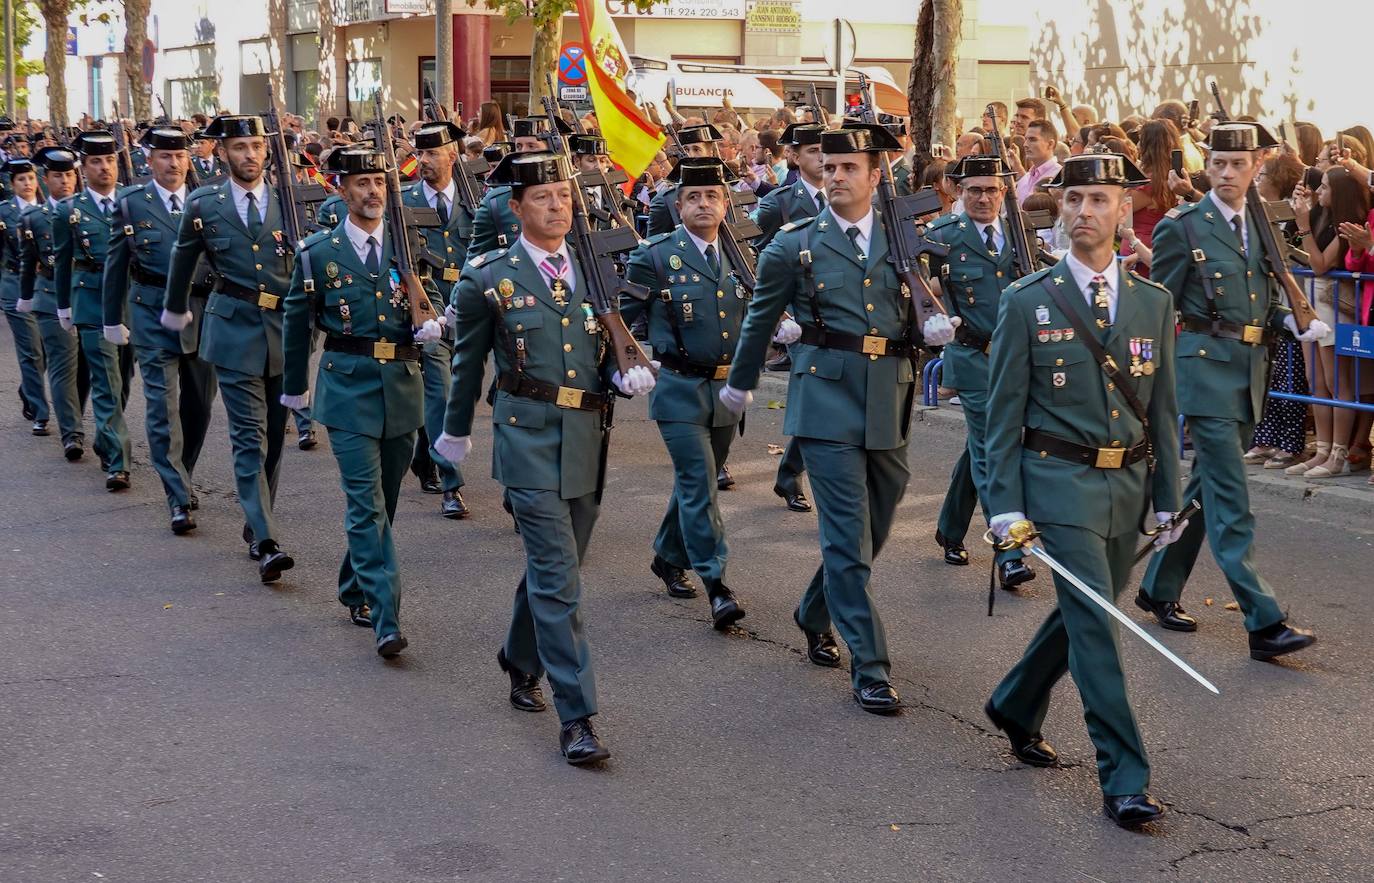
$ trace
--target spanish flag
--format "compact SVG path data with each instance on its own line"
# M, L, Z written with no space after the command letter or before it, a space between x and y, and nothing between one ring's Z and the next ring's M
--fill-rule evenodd
M665 141L664 135L646 119L626 91L626 77L630 70L629 55L602 0L575 0L581 24L582 41L586 51L587 79L601 135L605 138L610 158L633 179L642 174Z

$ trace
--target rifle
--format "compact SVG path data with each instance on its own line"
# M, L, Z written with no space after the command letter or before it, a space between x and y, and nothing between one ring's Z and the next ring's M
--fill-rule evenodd
M648 357L627 328L619 312L620 299L623 294L644 300L643 288L629 283L620 275L615 256L635 248L640 240L632 227L615 227L602 231L593 231L590 226L585 197L578 173L574 170L570 188L573 208L569 243L578 258L587 290L586 300L604 331L609 335L618 370L623 378L632 367L641 367L654 372ZM542 101L550 127L549 148L571 164L568 148L557 126L557 113L552 97L545 95Z
M171 124L172 120L170 116L167 112L166 107L161 95L157 95L156 98L161 114L161 121L166 124Z
M302 217L306 215L304 204L323 201L325 194L324 188L317 184L304 185L297 182L273 89L269 86L269 111L264 117L275 180L274 184L282 214L283 233L293 248L303 237Z
M1013 249L1013 265L1016 278L1021 278L1039 270L1037 258L1039 249L1033 251L1030 246L1024 219L1013 187L1009 186L1007 195L1003 203L1007 224L1008 245ZM1010 171L1010 165L1005 143L995 125L988 138L993 152L1009 171L1004 177L1008 179L1009 184L1014 184ZM989 104L987 112L995 117L995 109Z
M461 142L457 147L454 179L457 190L459 203L468 214L469 218L474 218L482 197L482 183L491 166L482 158L471 160L465 157ZM447 117L433 95L428 80L423 82L423 94L422 115L430 122L447 122Z
M122 120L119 115L119 108L117 102L113 106L114 114L111 125L111 131L115 144L117 155L118 175L124 185L130 185L134 183L133 167L127 137Z
M829 118L828 111L820 103L814 81L808 84L809 96L816 122L828 128L829 124Z
M394 143L383 113L381 93L378 89L374 94L374 105L377 123L374 127L374 136L377 148L384 155L386 170L386 203L387 224L390 228L396 268L408 301L412 328L419 329L427 321L438 319L438 314L430 300L417 273L414 261L406 208L402 203L402 194ZM434 226L438 226L437 212L428 209L434 216Z
M614 168L607 172L601 171L593 172L579 171L579 177L585 182L584 186L597 188L602 193L602 202L605 207L604 217L597 218L603 221L612 221L619 226L633 228L633 224L625 217L621 209L622 195L619 186L624 184L629 180L626 174L621 168ZM574 134L583 135L587 132L578 116L572 112ZM551 74L546 72L546 82L550 96L556 96L554 81ZM560 110L565 109L561 99L554 97L555 104Z
M1285 292L1296 325L1300 333L1305 332L1312 322L1318 318L1316 312L1289 270L1288 260L1292 259L1304 263L1308 262L1306 253L1289 247L1280 228L1280 221L1273 210L1260 194L1256 183L1253 179L1246 193L1246 204L1253 216L1260 221L1257 225L1265 259L1274 277ZM1216 82L1212 80L1209 84L1217 109L1215 115L1219 122L1228 122L1231 117L1222 99Z
M932 190L923 190L904 197L897 195L889 159L885 152L879 155L880 176L878 198L881 217L889 248L888 260L894 267L905 293L910 295L913 312L910 333L914 343L920 342L921 330L928 317L947 312L923 275L920 266L923 255L932 254L940 258L948 254L948 247L930 240L925 235L926 226L922 219L941 210L938 195ZM861 102L860 116L865 124L878 125L867 76L860 72L858 76Z

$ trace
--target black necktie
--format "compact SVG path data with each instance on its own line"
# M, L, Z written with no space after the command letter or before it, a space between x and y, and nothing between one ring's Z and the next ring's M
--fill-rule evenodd
M858 243L858 238L861 232L856 224L847 228L845 232L847 237L849 238L854 248L856 254L861 262L866 261L866 255L860 247Z
M445 193L441 192L436 192L435 201L435 207L440 219L442 225L447 227L449 220L449 216L448 200Z
M252 238L256 239L260 232L262 220L257 204L256 198L256 194L250 191L246 195L247 202L246 221L247 230Z
M170 202L170 213L174 215L181 213L181 207L179 198L175 193L169 196Z
M1111 327L1109 296L1105 277L1099 274L1092 278L1090 285L1093 297L1093 312L1096 324L1099 329L1105 329Z
M993 257L997 257L999 253L995 242L993 226L989 224L985 229L985 242L988 253Z
M827 202L824 191L818 190L815 195L815 199L818 206L818 211L822 211L826 208Z
M720 276L720 266L716 249L714 244L708 244L704 252L705 258L713 276L713 281L718 280Z
M112 200L108 198L102 198L100 202L102 214L107 217L110 217L112 206Z
M369 236L367 240L368 248L368 252L365 259L365 265L370 274L375 277L380 274L380 263L378 246L378 242L375 236Z
M1240 213L1232 217L1232 225L1234 230L1243 255L1246 253L1244 232L1243 234L1244 225Z

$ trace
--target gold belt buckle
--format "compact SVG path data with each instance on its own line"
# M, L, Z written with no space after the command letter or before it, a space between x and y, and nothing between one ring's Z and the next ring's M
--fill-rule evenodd
M279 296L266 292L259 292L257 300L257 305L261 308L271 310L276 310L281 299Z
M1254 345L1258 345L1263 341L1264 327L1256 325L1244 325L1242 335L1242 341L1247 344Z
M449 282L457 281L460 277L460 269L450 267L443 270L442 277L444 281Z
M567 408L580 409L582 405L583 395L584 391L580 389L561 386L558 389L556 404L558 407Z
M1104 469L1118 469L1123 467L1126 450L1122 448L1098 448L1096 459L1093 465L1097 468Z
M373 344L373 357L381 361L396 359L396 344L390 342L380 341Z
M862 353L869 355L886 355L888 342L887 338L865 335L862 340Z
M714 369L713 379L717 381L727 380L730 366L728 365L719 365Z

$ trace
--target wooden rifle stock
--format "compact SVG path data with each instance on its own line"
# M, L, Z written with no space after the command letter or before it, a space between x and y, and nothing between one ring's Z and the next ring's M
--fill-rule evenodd
M411 324L414 329L419 329L428 321L438 319L438 315L416 272L402 199L398 165L390 130L383 113L380 89L374 95L374 106L376 121L374 128L374 143L385 159L386 201L387 223L391 230L392 245L399 277L408 301Z

